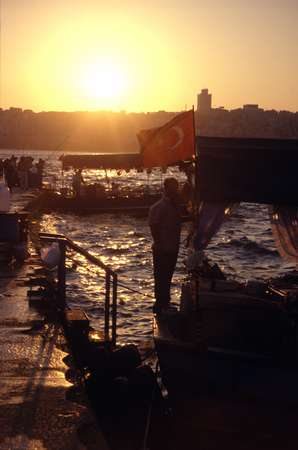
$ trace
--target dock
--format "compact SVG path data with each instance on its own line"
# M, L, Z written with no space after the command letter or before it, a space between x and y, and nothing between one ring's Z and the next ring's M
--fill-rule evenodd
M0 276L0 332L1 336L0 369L0 450L85 450L137 450L148 447L154 450L161 449L160 426L153 426L154 418L161 419L164 409L163 400L152 368L143 362L137 347L133 344L121 345L116 344L117 296L117 273L97 258L63 235L40 233L38 213L26 218L23 208L26 203L25 198L18 194L9 213L2 213L1 250L2 254ZM82 254L91 263L105 270L105 296L104 329L94 341L93 330L89 325L89 318L82 309L73 310L67 305L66 286L66 268L67 248ZM42 262L39 255L40 246L54 243L59 245L60 253L58 265L53 270L46 267ZM18 256L24 252L15 253L16 245L27 244L25 235L29 229L28 248L31 256L18 261Z
M68 353L61 323L45 309L33 307L28 295L28 276L40 265L39 256L32 254L24 263L6 266L2 264L0 274L0 446L0 450L46 450L60 450L109 449L86 398L81 394L80 402L74 401L69 394L73 387L72 380L67 381L70 369L67 358ZM18 203L22 205L24 199L18 197Z

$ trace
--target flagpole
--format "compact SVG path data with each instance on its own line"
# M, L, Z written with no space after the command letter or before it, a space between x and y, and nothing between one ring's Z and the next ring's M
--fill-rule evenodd
M194 185L194 189L195 193L194 202L198 208L199 201L198 190L198 182L197 177L198 163L197 144L196 135L195 120L194 105L192 105L193 119L193 124L194 144L194 156L195 154L194 162L195 176ZM197 208L195 208L195 212L197 213Z
M193 198L194 204L194 215L193 219L194 225L194 237L198 229L199 215L199 207L200 201L198 179L198 153L196 135L195 118L194 105L192 105L193 117L194 146L194 152L195 156L194 163L194 170L195 174L194 185L194 194ZM199 305L199 283L198 274L193 273L194 281L194 317L193 330L192 330L194 341L197 345L201 345L201 313Z
M196 133L195 120L195 116L194 105L192 105L193 119L193 125L194 141L194 146L195 156L196 154Z

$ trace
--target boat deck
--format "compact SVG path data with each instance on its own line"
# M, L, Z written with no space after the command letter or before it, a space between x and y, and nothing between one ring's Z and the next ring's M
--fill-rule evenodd
M172 329L175 318L169 319L161 316L154 319L154 338L163 381L168 391L169 399L173 414L169 425L171 430L167 445L174 450L180 448L207 450L222 448L235 450L244 449L262 450L267 449L296 449L298 444L298 434L296 423L298 404L298 368L294 365L285 365L274 362L270 356L248 352L230 351L204 345L204 342L196 344L179 339L179 335L173 335Z
M274 400L258 401L250 397L242 398L234 392L195 395L191 393L181 393L180 397L172 400L173 412L172 426L169 441L169 448L193 450L215 450L219 449L240 450L271 450L296 449L298 444L298 436L296 423L297 415L297 408L291 404L285 405Z

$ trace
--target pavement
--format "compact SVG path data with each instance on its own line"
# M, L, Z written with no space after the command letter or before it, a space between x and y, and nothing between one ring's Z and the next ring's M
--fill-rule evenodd
M64 364L63 359L67 354L62 330L59 324L49 320L43 313L29 306L26 287L27 273L33 269L37 259L31 258L19 268L0 268L0 450L7 450L63 450L82 450L86 449L109 450L106 442L94 418L87 401L79 403L68 400L67 395L73 385L65 379L69 367Z

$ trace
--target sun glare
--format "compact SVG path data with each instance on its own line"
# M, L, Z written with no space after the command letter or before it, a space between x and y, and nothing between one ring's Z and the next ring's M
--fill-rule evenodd
M95 100L102 100L106 101L110 100L112 102L123 95L127 86L127 80L123 69L114 64L96 64L84 67L80 80L81 87L85 95L94 99Z

